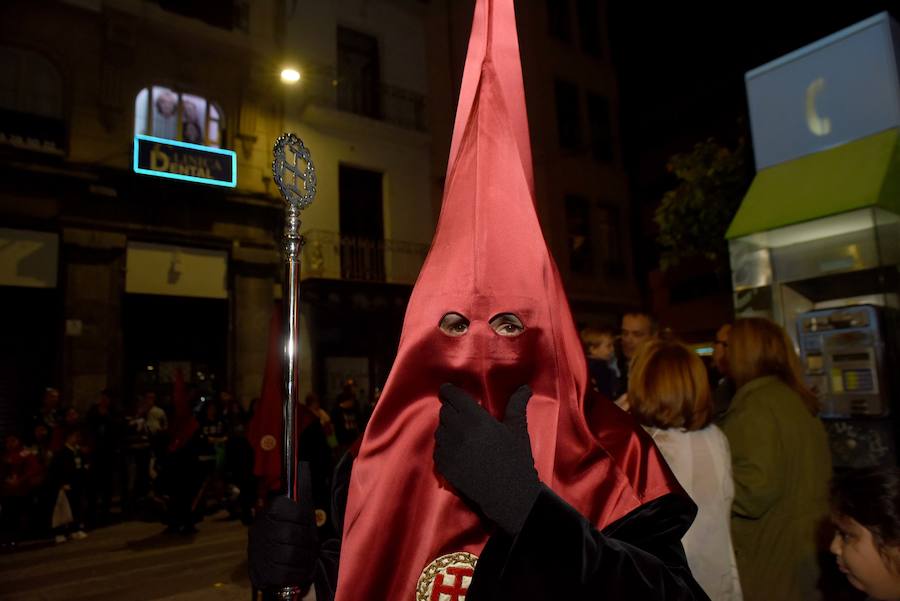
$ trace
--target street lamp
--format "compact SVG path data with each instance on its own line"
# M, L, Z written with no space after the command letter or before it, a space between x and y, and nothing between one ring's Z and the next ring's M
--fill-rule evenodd
M291 68L284 68L281 72L280 76L282 82L289 85L293 85L299 81L301 77L300 72L295 69Z

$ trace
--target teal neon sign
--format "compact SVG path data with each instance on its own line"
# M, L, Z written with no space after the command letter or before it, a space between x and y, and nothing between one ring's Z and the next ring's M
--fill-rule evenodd
M236 187L237 179L236 152L173 140L143 135L136 135L134 141L133 168L136 173L152 176L227 187Z

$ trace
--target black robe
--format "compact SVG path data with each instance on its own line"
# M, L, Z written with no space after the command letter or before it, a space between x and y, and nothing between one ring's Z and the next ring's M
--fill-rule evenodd
M643 505L599 531L580 513L545 486L541 491L521 531L513 537L498 531L489 539L480 556L465 601L536 600L590 600L637 599L644 601L709 600L691 574L680 540L696 516L697 506L684 495L670 493ZM332 601L336 589L340 541L334 538L321 545L315 584L317 601ZM344 478L349 482L351 467L346 456L335 476L335 488Z

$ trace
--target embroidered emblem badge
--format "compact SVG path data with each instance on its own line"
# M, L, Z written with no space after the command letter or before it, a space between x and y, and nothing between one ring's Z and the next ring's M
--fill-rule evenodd
M439 557L430 563L423 571L418 581L416 591L416 601L464 601L474 572L478 557L468 552L458 552Z
M271 435L266 435L261 438L260 443L262 450L266 451L270 451L276 448L277 443L275 437Z

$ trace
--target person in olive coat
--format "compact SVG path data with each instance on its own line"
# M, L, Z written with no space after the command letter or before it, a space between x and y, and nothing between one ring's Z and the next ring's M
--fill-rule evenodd
M730 368L738 388L721 426L731 446L735 494L732 509L732 535L745 601L812 600L822 598L816 587L819 576L818 554L825 551L827 543L821 536L821 529L829 516L828 485L831 474L831 462L827 436L823 425L816 415L816 396L803 385L799 372L799 363L790 341L780 326L760 317L737 320L729 337L728 356Z

